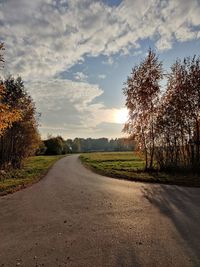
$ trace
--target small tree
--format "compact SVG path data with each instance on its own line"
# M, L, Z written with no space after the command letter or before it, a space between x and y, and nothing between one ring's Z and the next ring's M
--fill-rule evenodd
M68 148L67 144L63 139L61 136L56 136L58 137L51 137L44 141L44 145L46 146L46 152L44 152L48 155L57 155L66 154L68 152Z

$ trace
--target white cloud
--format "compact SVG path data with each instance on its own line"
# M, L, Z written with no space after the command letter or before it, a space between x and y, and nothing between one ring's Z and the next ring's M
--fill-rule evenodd
M140 48L140 41L149 38L155 42L158 49L163 50L170 49L175 41L183 42L189 40L200 38L198 27L200 23L200 5L198 0L154 0L123 0L120 5L111 7L101 1L85 0L36 0L32 1L26 0L5 0L0 2L0 40L4 41L6 46L6 68L10 73L22 75L35 98L38 107L42 108L43 118L43 127L59 127L57 123L70 125L74 129L76 120L87 132L87 128L95 127L98 119L102 122L102 118L108 118L106 123L111 123L110 110L96 100L96 105L92 101L104 92L96 85L87 84L87 75L81 72L74 73L74 77L77 82L60 80L55 78L75 64L83 62L86 55L94 56L107 55L107 64L113 65L113 55L117 53L127 54L134 49ZM98 77L104 79L103 74Z
M199 26L200 22L200 6L197 0L188 1L184 0L169 1L125 0L117 7L110 7L100 1L84 0L68 1L38 0L34 1L22 0L10 0L1 2L0 7L0 33L1 39L5 41L7 49L7 57L9 70L12 72L22 74L24 78L29 79L37 78L39 76L51 77L60 72L65 70L84 58L86 54L95 56L101 54L107 55L109 64L113 63L112 55L119 52L126 54L129 53L130 49L139 47L139 40L149 38L157 40L157 45L158 49L167 49L171 48L174 40L183 41L196 38L200 35L197 30L195 31L193 26Z
M105 79L106 77L106 75L104 74L99 74L98 77L100 79Z
M103 64L108 65L113 65L114 61L115 60L111 57L108 57L107 60L102 62Z
M73 74L75 75L74 76L75 80L80 81L86 81L88 77L87 75L82 72L77 72Z
M37 102L38 112L42 112L41 123L41 129L47 133L52 129L52 131L57 131L57 133L64 133L65 136L74 136L75 134L81 134L85 133L85 136L90 135L90 136L94 135L97 130L97 126L102 123L115 123L115 115L118 109L108 109L101 103L93 103L96 97L102 95L103 91L98 85L85 82L74 82L69 80L53 79L48 81L38 82L34 81L26 85L33 98Z

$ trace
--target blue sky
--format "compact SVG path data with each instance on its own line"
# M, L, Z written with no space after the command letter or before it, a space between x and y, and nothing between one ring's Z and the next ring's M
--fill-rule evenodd
M40 131L44 139L48 134L61 135L66 138L83 137L117 137L122 136L123 121L125 112L124 107L125 101L122 91L123 85L131 71L132 67L145 57L149 47L155 49L167 70L177 57L181 58L199 53L200 45L200 2L196 0L161 0L125 0L121 1L107 0L102 1L88 0L0 0L0 41L4 41L6 48L5 58L6 64L2 75L14 74L15 76L21 75L25 82L26 87L34 99L38 112L42 113L40 124Z

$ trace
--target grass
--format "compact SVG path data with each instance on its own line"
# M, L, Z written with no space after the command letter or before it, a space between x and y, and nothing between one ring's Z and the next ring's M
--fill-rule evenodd
M200 187L200 176L190 174L186 175L173 173L168 174L163 172L145 172L144 169L145 163L143 158L139 157L136 153L130 152L104 152L102 153L86 153L81 155L80 158L83 164L95 172L103 175L115 178L124 179L135 181L158 183L174 184L188 186L195 186Z
M1 171L0 176L0 195L3 195L17 191L39 181L47 172L52 165L59 159L63 157L64 156L35 156L27 159L24 164L23 168L19 169L12 170L4 172L5 171Z

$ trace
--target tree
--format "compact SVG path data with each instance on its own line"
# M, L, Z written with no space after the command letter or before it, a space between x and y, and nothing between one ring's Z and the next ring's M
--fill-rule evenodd
M178 60L172 65L170 74L168 76L167 90L162 99L157 121L157 127L158 131L157 140L157 159L162 169L163 168L185 168L191 165L194 167L194 165L198 166L199 162L199 152L200 138L199 133L200 123L200 59L195 56L192 58L188 57L182 61Z
M44 141L44 146L45 144L46 149L45 153L48 155L57 155L66 154L68 152L68 148L67 144L63 139L61 136L56 136L58 137L51 137Z
M40 142L40 138L39 134L37 130L37 120L35 106L32 99L28 94L24 87L23 80L19 77L16 79L11 76L3 81L4 91L1 99L1 103L6 106L9 106L9 110L15 110L20 111L20 119L13 122L3 133L0 138L0 167L6 167L11 166L15 168L20 168L24 158L34 154Z
M9 104L2 103L2 99L4 99L5 90L2 80L0 83L0 135L1 137L6 130L6 129L11 127L14 122L21 120L21 114L20 110L14 109L16 108L11 108ZM0 43L0 65L5 62L4 61L2 53L1 53L4 49L4 44L2 43Z
M129 117L127 122L124 127L124 132L127 132L137 143L139 148L144 151L146 164L145 169L152 169L153 165L155 146L155 128L157 109L157 104L159 100L160 88L159 84L163 76L162 63L158 59L155 53L150 49L146 58L139 65L134 67L132 70L131 76L127 78L126 86L124 89L124 94L126 97L126 106L129 111Z

